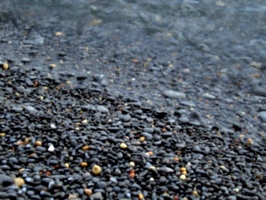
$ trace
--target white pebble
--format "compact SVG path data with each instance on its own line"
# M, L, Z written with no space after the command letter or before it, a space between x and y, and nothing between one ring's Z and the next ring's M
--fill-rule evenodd
M55 123L54 125L53 123L49 126L53 129L56 129Z
M53 145L51 144L49 148L48 149L49 152L53 152L55 149Z

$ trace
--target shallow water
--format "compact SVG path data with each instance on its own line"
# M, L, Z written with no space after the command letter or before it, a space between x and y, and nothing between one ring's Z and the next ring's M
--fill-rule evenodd
M87 26L99 26L104 27L108 30L113 30L118 29L130 33L134 32L146 34L164 43L168 42L172 44L177 45L184 41L193 40L194 37L202 37L206 39L212 38L218 41L216 47L222 48L225 44L220 47L219 41L227 44L229 39L249 43L255 40L259 40L265 37L266 33L266 4L264 0L245 1L241 0L233 1L226 0L222 1L202 0L204 1L188 0L170 0L166 1L158 0L141 1L129 0L118 0L114 1L102 0L80 0L75 2L67 0L54 1L50 0L43 1L35 0L11 0L0 3L3 15L2 19L11 13L14 17L30 25L34 25L49 22L66 24L71 23L75 24L77 29L82 29Z

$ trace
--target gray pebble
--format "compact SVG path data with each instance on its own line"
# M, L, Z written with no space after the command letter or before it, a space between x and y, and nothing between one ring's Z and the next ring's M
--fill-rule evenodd
M131 117L128 113L127 115L123 115L123 121L125 122L129 122L131 119Z
M184 116L183 116L178 119L178 120L183 123L185 123L189 122L189 121L188 117Z
M229 196L228 195L227 200L236 200L238 198L235 196L231 196L233 195Z
M158 173L159 172L161 172L170 173L175 171L171 168L167 167L161 167L157 168Z
M147 132L142 132L141 135L145 137L146 140L150 140L153 139L153 135Z
M262 120L262 121L266 122L266 111L261 111L263 112L259 112L259 116Z
M90 197L90 199L97 200L102 200L103 198L102 193L100 192L99 192L92 194Z
M154 129L155 128L144 128L143 131L149 133L153 133Z
M101 181L97 183L97 185L99 188L103 188L102 189L107 187L107 183L103 181Z
M165 132L160 135L163 137L170 137L174 134L172 132L168 131Z
M175 99L184 98L186 97L185 93L173 91L174 90L165 90L164 92L163 90L163 95L166 97Z
M10 177L6 175L2 174L0 174L0 184L5 185L3 186L8 186L14 183L14 180Z
M105 107L103 106L97 106L97 110L100 112L106 113L110 111Z
M183 105L189 107L195 107L196 106L195 103L186 101L182 101L181 100L180 105Z
M91 110L95 111L96 109L94 105L88 104L89 105L84 105L80 107L84 110Z
M38 110L31 106L25 106L24 108L29 112L34 114L34 113L38 112Z
M207 99L216 99L216 96L206 93L202 95L204 96L203 97Z

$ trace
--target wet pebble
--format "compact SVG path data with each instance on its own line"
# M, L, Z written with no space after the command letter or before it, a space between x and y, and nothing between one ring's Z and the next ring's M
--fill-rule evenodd
M103 181L99 181L98 183L97 181L97 185L98 187L103 189L107 187L107 183Z
M97 200L103 200L103 197L101 192L99 192L92 194L90 197L90 199Z
M216 96L212 95L208 93L204 93L206 94L203 94L203 97L207 99L216 99Z
M145 137L146 140L152 140L153 139L153 135L147 132L142 132L141 135Z
M163 95L166 97L175 99L184 98L186 97L185 93L175 91L171 90L165 90L164 92L163 90Z
M104 106L97 106L97 110L100 112L106 113L109 112L108 108L107 108Z
M266 122L266 111L261 111L263 112L259 112L259 116L262 120L262 121Z
M14 180L10 177L6 175L2 174L0 174L0 184L4 186L8 186L14 183Z

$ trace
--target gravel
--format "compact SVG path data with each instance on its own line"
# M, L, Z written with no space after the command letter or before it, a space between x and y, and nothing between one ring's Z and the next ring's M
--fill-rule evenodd
M72 30L61 29L69 33L69 36L52 36L45 30L55 31L47 21L47 27L32 31L28 37L12 24L0 22L3 27L0 60L0 111L0 198L9 199L166 199L266 199L266 182L265 99L261 90L256 90L256 96L249 94L250 90L240 90L237 85L229 81L230 76L219 69L195 67L193 72L180 66L179 61L185 63L186 59L177 61L166 50L163 54L145 45L125 44L121 41L117 41L100 34L104 30L99 29L96 35L93 29L88 30L91 34L80 35L79 42ZM213 80L220 72L219 87L206 80ZM247 86L242 79L243 88ZM209 47L203 45L205 51ZM180 73L172 73L176 69ZM4 67L5 61L9 64Z

